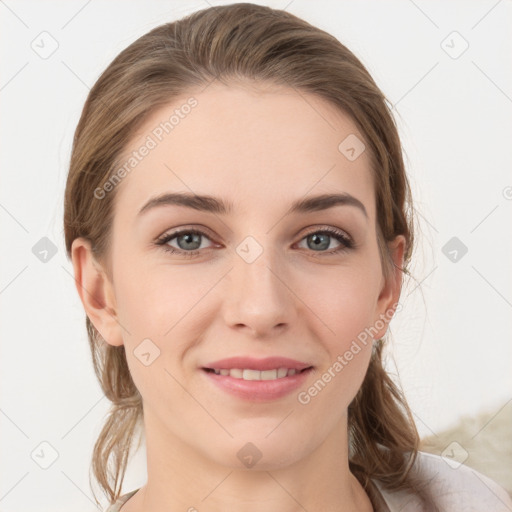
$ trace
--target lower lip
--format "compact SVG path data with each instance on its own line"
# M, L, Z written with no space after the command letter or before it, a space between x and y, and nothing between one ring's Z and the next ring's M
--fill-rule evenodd
M217 374L202 369L203 374L215 385L227 393L246 400L259 402L275 400L287 395L301 386L307 378L312 369L312 367L294 375L272 380L245 380Z

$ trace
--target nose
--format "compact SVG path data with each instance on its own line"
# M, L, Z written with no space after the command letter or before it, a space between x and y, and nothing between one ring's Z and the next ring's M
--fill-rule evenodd
M257 338L269 338L288 329L297 319L296 299L291 289L289 270L286 269L285 262L280 259L267 246L254 261L245 258L243 251L233 253L233 267L226 277L227 281L225 298L223 302L223 314L226 325L241 332L245 331L251 336Z

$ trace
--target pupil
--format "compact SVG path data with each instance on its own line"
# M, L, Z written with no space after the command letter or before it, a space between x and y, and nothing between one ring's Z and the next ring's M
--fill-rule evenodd
M310 241L313 241L314 246L312 248L316 250L320 248L320 249L324 249L328 248L329 244L329 236L324 234L314 234L309 237L308 237Z
M181 237L178 237L178 245L183 249L195 249L199 248L200 244L200 237L201 235L190 233L189 234L181 235ZM180 239L185 240L184 244L180 243ZM190 246L186 244L192 244L192 245L196 244L198 246L194 246L190 247Z

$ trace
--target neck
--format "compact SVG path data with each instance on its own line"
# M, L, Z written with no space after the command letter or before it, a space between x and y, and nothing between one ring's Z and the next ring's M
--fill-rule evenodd
M323 443L305 457L291 464L281 465L276 461L272 466L259 464L252 468L248 469L219 464L206 457L195 448L179 440L149 411L145 411L144 418L146 437L147 469L148 481L122 508L122 512L136 512L146 510L157 512L176 510L199 512L206 510L213 512L238 509L248 512L288 512L365 511L373 511L371 503L363 488L349 470L348 461L348 441L346 415L339 426L332 430Z

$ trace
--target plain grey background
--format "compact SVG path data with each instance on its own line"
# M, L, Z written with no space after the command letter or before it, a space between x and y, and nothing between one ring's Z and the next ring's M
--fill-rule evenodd
M422 435L439 432L465 414L498 410L512 400L512 346L510 342L512 297L511 252L512 188L510 139L512 130L511 1L321 1L287 0L261 3L286 10L335 35L361 59L394 107L405 151L420 226L413 281L403 290L403 309L392 322L390 372L398 373ZM108 64L125 47L153 27L219 2L193 1L125 1L121 3L102 0L51 2L0 0L1 68L0 85L2 150L1 154L0 219L2 239L0 286L1 316L1 378L0 415L2 454L0 486L0 511L95 511L88 480L90 454L108 407L94 376L85 330L85 315L74 286L71 263L66 259L62 230L62 200L73 135L88 90ZM144 452L139 452L124 484L125 493L144 482Z

